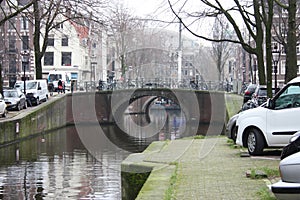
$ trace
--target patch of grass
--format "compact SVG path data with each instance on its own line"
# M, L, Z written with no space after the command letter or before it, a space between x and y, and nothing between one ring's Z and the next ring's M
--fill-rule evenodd
M273 179L280 176L279 171L278 169L273 169L266 167L260 167L262 168L252 169L248 172L248 177L252 179L262 179L264 178Z
M275 177L279 177L280 175L279 169L273 169L266 167L261 168L262 172L263 170L267 175L270 180L271 177L271 179Z
M194 139L204 139L206 137L202 135L197 135L192 138Z
M260 189L257 193L257 194L261 200L276 200L276 197L271 193L267 187L264 187Z
M171 162L173 163L168 163L176 166L175 168L175 171L173 175L172 175L170 180L170 184L165 194L164 199L164 200L168 200L172 199L172 197L174 193L174 189L176 180L177 180L177 176L178 162Z

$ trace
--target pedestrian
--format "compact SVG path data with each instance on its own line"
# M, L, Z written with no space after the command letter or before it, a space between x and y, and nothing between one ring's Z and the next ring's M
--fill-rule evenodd
M59 78L58 85L58 95L61 91L62 93L63 87L63 85L61 80Z
M53 96L53 92L54 88L53 83L48 83L48 91L50 92L50 96Z

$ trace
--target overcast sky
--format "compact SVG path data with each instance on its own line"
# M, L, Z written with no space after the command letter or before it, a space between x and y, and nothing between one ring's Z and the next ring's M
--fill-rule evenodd
M132 8L136 13L134 14L141 16L151 14L153 14L162 4L162 2L166 2L164 3L166 6L167 1L159 0L124 0L125 4L125 6L128 6L128 8Z

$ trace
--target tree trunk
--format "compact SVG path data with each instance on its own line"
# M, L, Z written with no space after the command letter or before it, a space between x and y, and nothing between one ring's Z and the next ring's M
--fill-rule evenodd
M35 67L36 79L42 79L42 68L41 59L42 59L40 51L40 30L41 20L39 10L38 0L35 0L34 3L34 21L35 19L34 28L35 26L34 35L34 47L35 63Z
M2 63L0 63L0 92L3 96L3 84L2 71Z
M285 83L289 82L293 78L297 77L297 58L296 47L297 43L296 28L297 30L295 18L296 20L296 0L289 0L288 17L288 24L287 43L286 62L286 64Z
M253 1L255 15L256 29L256 41L255 39L256 47L257 65L258 74L259 84L262 85L266 85L265 64L264 63L264 50L263 46L264 42L264 38L263 33L264 35L262 24L262 20L260 17L260 2L259 4L258 0L254 0L256 1Z
M270 99L271 98L273 94L272 93L272 35L271 30L272 32L273 13L273 0L268 0L268 13L266 17L265 31L266 51L266 62L267 80L267 95Z

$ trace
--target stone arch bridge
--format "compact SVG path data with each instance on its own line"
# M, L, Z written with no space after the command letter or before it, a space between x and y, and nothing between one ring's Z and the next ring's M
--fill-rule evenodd
M154 100L160 97L171 100L179 105L185 116L187 125L195 126L198 128L197 133L203 135L211 134L219 135L224 128L226 117L226 110L224 94L223 92L211 91L204 91L161 88L141 88L137 89L133 89L110 91L87 92L75 93L67 96L67 123L84 122L114 123L121 122L124 114L128 109L134 105L135 109L135 112L145 112L148 122L150 119L148 114L150 105L152 104Z

